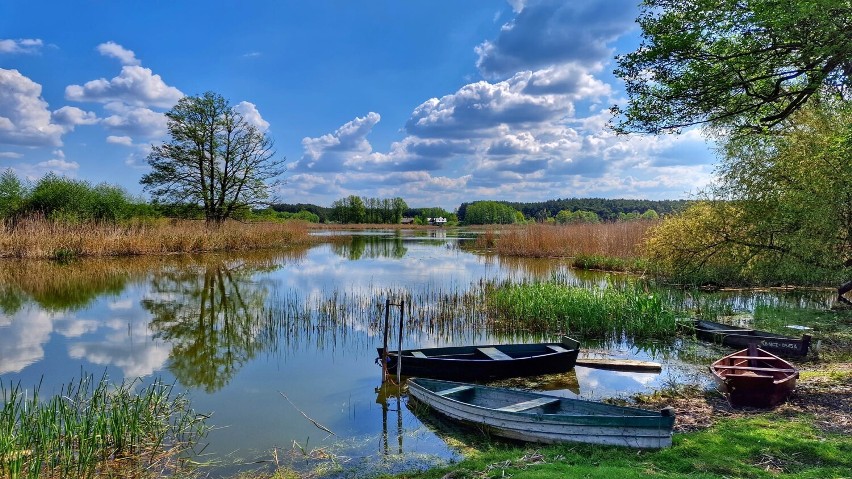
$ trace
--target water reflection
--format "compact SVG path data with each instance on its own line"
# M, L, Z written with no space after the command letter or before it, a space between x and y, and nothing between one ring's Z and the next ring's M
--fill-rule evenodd
M604 284L607 275L571 271L564 262L476 255L457 247L459 239L453 231L420 231L413 235L397 232L327 237L329 242L309 249L241 254L83 261L65 267L46 262L4 262L0 268L0 379L32 385L42 382L46 394L82 372L106 371L112 379L160 376L188 388L196 410L215 412L209 450L212 454L267 457L273 448L298 444L327 449L365 467L388 472L457 458L457 454L411 414L398 392L375 391L382 372L372 363L381 340L384 300L406 301L403 348L552 340L557 336L522 330L493 330L484 314L483 285L509 279L516 281L557 278L567 284ZM591 399L644 392L692 374L706 374L705 361L717 353L668 341L640 346L624 343L597 343L586 337L583 342L585 353L663 362L663 374L622 373L578 368L568 374L509 381L502 385L547 390L557 394ZM712 296L711 300L674 293L706 310L755 306L755 299ZM278 394L284 392L304 412L339 435L329 439ZM799 305L812 303L796 298L765 300ZM398 338L395 321L390 336Z
M150 327L154 333L154 337L171 345L169 368L182 384L189 387L200 387L209 392L215 391L227 384L241 367L262 351L270 349L277 336L273 334L264 334L269 325L266 317L260 314L269 295L269 286L253 281L255 273L274 266L243 261L215 261L192 267L168 268L153 275L150 281L150 293L140 303L151 315Z

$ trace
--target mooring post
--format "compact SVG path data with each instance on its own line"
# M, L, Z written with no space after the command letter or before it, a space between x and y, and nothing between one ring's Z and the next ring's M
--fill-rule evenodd
M383 384L387 379L388 375L387 359L388 355L388 347L389 325L389 309L391 304L390 299L386 299L385 312L384 336L383 347L383 353L381 358L382 364L382 380Z
M399 324L398 345L397 366L397 384L401 384L401 373L402 351L403 329L404 307L404 300L402 300L399 305L400 309Z

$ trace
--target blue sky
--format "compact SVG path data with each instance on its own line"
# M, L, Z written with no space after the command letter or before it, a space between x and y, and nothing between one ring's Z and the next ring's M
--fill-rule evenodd
M278 154L287 158L286 181L275 194L282 203L308 202L326 206L343 196L402 197L412 206L441 206L452 210L462 202L483 199L530 201L575 197L674 199L688 197L710 181L714 156L697 129L678 136L618 136L607 129L610 105L624 102L623 85L612 75L614 55L635 49L639 42L637 0L478 0L152 1L10 1L0 4L0 168L11 168L22 177L37 179L50 171L95 183L109 182L141 195L140 178L147 170L146 156L151 146L166 139L164 114L181 96L213 91L221 94L274 139Z

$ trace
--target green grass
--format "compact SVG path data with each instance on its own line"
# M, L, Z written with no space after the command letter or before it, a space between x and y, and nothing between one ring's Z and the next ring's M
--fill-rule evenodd
M635 284L629 284L617 287L585 287L566 285L555 282L540 282L536 283L506 284L498 286L487 293L488 297L487 305L489 318L497 324L510 329L522 327L535 331L559 331L587 338L616 339L626 336L635 339L670 338L676 334L675 312L662 295Z
M567 444L537 448L521 447L501 442L488 442L478 439L477 452L458 464L422 472L403 474L393 477L414 479L449 478L492 478L511 477L515 479L564 477L621 479L654 477L669 478L848 478L852 469L852 440L840 435L821 432L809 423L810 418L791 419L770 414L764 416L722 420L710 429L686 434L676 434L672 448L656 451L639 451L632 449L575 444Z
M10 386L0 383L0 396L4 404L0 414L0 478L72 477L77 478L105 477L117 475L140 477L156 477L165 471L173 473L180 471L188 453L206 433L205 416L195 415L184 395L175 394L172 387L157 381L134 392L135 383L110 384L104 376L97 383L92 376L85 376L79 380L69 383L56 395L43 400L37 387L27 391L18 384Z

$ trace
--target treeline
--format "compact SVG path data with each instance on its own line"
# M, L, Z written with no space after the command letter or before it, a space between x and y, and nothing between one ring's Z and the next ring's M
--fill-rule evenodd
M562 211L574 212L581 211L594 213L600 221L618 221L640 216L651 210L660 215L665 215L681 211L690 204L690 200L657 200L586 198L569 198L527 203L502 201L498 202L522 213L526 219L538 222L546 222L550 218L554 218ZM472 203L462 203L458 209L458 216L460 221L473 224L467 217L467 211L471 204L484 202L476 202Z

